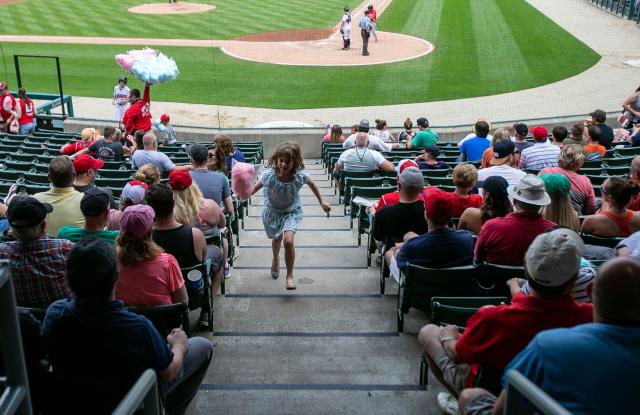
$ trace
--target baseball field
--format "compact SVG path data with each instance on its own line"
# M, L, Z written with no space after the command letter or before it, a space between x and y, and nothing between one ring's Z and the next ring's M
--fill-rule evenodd
M122 71L114 61L114 55L139 46L158 45L171 38L170 46L153 46L175 59L181 73L175 81L154 88L153 99L164 101L286 109L361 106L424 102L490 95L529 88L571 77L593 66L601 57L523 0L386 0L379 20L380 42L370 42L371 58L390 55L389 63L366 64L357 51L331 51L333 59L345 59L345 65L356 62L355 66L323 65L321 53L334 44L320 41L316 50L311 38L321 32L334 28L341 18L344 0L214 0L191 0L215 6L214 10L189 14L139 14L128 11L132 7L144 4L145 0L2 0L0 7L5 22L0 29L3 62L0 73L11 82L15 78L12 55L17 54L51 55L60 56L65 92L76 96L109 97ZM30 91L56 91L54 64L26 59L22 66L23 82ZM255 62L224 51L246 45L275 53L290 50L290 65ZM402 52L404 39L428 41L433 49L417 58L392 59L395 52ZM288 49L272 42L238 42L232 40L246 35L269 36L261 33L291 31L281 37ZM352 25L352 38L359 41L360 35L356 20ZM78 39L88 36L97 37L91 44L77 44ZM24 36L71 36L61 39L31 37L25 40ZM302 48L296 46L307 34L311 36ZM364 5L351 0L351 9ZM391 39L393 33L408 35ZM208 44L207 39L221 42ZM130 86L139 86L136 80Z

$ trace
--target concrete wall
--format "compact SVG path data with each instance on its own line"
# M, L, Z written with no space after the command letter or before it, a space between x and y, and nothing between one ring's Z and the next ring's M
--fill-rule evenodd
M279 143L287 141L294 141L299 144L304 158L316 158L320 156L321 138L325 133L323 129L226 129L222 131L215 129L174 126L179 140L211 143L215 135L221 133L230 136L232 140L240 142L257 141L262 141L265 149L265 155L267 158ZM438 132L440 141L458 141L472 131L473 125L466 126L446 127L432 126ZM105 126L113 126L112 122L101 120L89 120L69 119L64 122L65 131L78 132L85 128L90 127L98 128L102 131ZM554 126L563 125L569 129L574 123L586 121L584 117L576 117L572 118L564 118L527 121L528 126L543 125L550 131ZM608 118L608 125L617 126L616 117ZM507 123L496 123L491 126L493 130L503 126ZM395 134L401 130L391 129Z

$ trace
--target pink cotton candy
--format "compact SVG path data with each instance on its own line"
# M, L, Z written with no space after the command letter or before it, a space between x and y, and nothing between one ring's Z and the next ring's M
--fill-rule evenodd
M133 65L138 61L144 59L154 58L156 55L156 51L150 48L146 48L141 50L131 50L124 54L119 54L114 57L119 66L126 72L131 73Z
M234 192L240 199L245 200L250 198L254 185L254 179L255 169L253 165L246 163L242 163L238 162L233 165L232 172L232 188Z

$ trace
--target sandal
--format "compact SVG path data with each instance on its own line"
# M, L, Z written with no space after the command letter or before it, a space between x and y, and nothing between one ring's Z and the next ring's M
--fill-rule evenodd
M273 271L274 267L272 262L271 275L273 279L278 279L279 275L279 258L277 262L276 260L276 271Z
M286 284L286 290L296 290L296 286L294 282L293 283L293 278L291 278L291 282L287 277Z

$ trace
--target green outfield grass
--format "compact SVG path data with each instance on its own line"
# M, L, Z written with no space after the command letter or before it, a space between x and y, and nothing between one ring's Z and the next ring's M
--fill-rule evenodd
M321 68L280 66L247 62L226 56L217 49L187 48L162 48L163 52L175 58L181 71L178 80L154 88L153 99L166 101L278 108L308 108L376 105L436 101L495 94L534 87L576 75L594 65L600 59L597 54L522 0L395 0L380 20L381 29L416 36L434 42L436 51L422 58L406 62L364 67ZM109 97L116 79L121 73L112 56L128 48L120 46L105 46L16 44L4 43L3 48L8 61L9 80L15 79L10 56L16 53L60 55L66 93L82 96ZM50 67L25 64L25 84L32 91L50 90L56 86ZM272 15L275 2L262 1L263 15ZM309 2L320 8L333 2L319 1ZM301 27L292 22L287 22L288 28ZM88 30L85 34L103 34ZM371 52L375 53L376 44L372 44Z
M58 35L159 38L217 39L231 39L241 35L256 33L294 29L307 29L332 27L339 21L345 2L341 0L261 0L257 1L239 0L185 0L193 3L214 4L216 9L208 12L178 15L146 15L127 12L130 7L153 2L167 2L165 0L25 0L21 2L2 6L3 20L12 21L12 25L4 25L0 30L2 34Z

